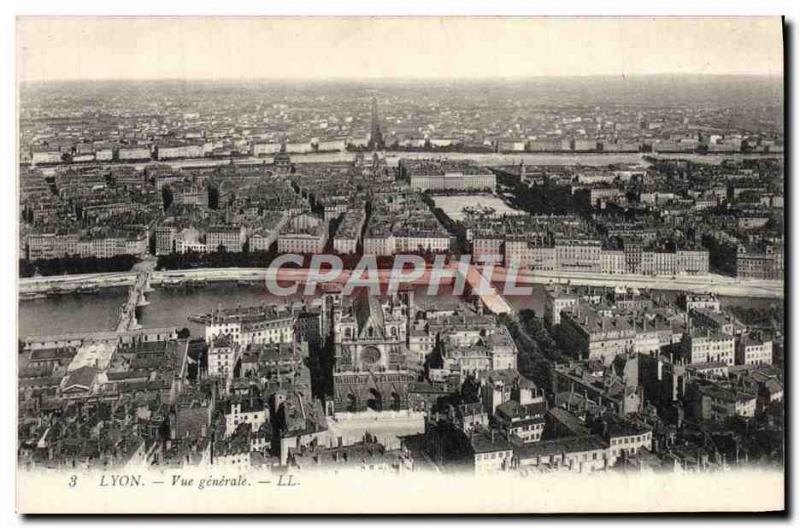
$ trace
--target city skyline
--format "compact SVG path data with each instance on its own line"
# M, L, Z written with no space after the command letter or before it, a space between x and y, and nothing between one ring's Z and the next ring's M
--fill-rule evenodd
M570 75L552 76L535 75L515 78L491 77L476 79L465 77L435 78L408 77L382 78L355 77L351 78L272 78L268 77L256 78L227 78L221 79L205 77L186 79L177 77L153 78L117 78L51 79L19 80L19 86L30 86L40 84L70 84L93 83L118 84L127 83L184 83L189 82L200 83L239 84L243 85L258 84L280 85L300 82L311 85L320 84L365 84L369 90L375 86L397 84L428 84L432 85L453 84L474 85L497 84L506 84L510 85L528 82L560 82L572 80L588 81L665 80L672 78L721 79L731 78L761 80L779 83L783 83L783 75L753 73L733 74L720 73L716 74L666 72L649 74L635 74L622 76L609 74Z
M472 79L476 80L608 76L634 76L687 74L783 76L782 29L779 17L638 18L538 18L426 17L390 18L350 17L337 18L247 17L174 18L100 17L20 17L18 25L17 77L21 81L109 80L300 80L323 79L379 81L397 79L444 80ZM362 54L363 49L375 50L373 54Z
M785 117L781 19L565 19L51 18L19 19L16 150L16 416L17 508L19 512L285 512L536 512L765 511L785 508L786 264Z

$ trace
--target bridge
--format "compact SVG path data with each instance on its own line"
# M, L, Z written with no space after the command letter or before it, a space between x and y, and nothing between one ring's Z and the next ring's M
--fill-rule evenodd
M478 296L486 309L494 314L509 314L514 312L513 308L488 280L485 279L476 266L470 264L465 275L466 283L474 294ZM460 269L457 269L457 273L461 273Z
M144 269L138 273L134 282L128 292L128 296L120 311L118 322L116 328L116 332L122 332L140 329L141 325L137 322L136 307L143 307L149 304L146 298L146 293L151 292L150 277L151 273L151 269Z

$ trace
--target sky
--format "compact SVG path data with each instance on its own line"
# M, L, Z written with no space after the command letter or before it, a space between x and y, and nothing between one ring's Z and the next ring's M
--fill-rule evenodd
M371 18L367 17L317 18L160 17L20 17L17 22L17 78L22 81L112 79L374 79L412 78L429 79L469 78L476 79L558 76L676 74L744 74L782 76L783 60L781 18L714 17L704 18Z

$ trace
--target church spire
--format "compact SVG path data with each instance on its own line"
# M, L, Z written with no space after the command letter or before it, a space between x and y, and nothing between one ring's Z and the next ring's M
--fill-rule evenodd
M376 97L373 94L371 101L371 132L368 147L372 150L382 150L384 147L384 142L378 118L377 101Z

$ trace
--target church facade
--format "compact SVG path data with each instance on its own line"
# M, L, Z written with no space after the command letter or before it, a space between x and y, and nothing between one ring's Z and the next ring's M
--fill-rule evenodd
M382 299L369 295L367 290L362 290L352 297L340 299L331 312L335 361L333 377L333 412L388 411L408 409L408 385L417 378L415 372L408 369L408 358L407 340L413 298L411 294L400 294Z

